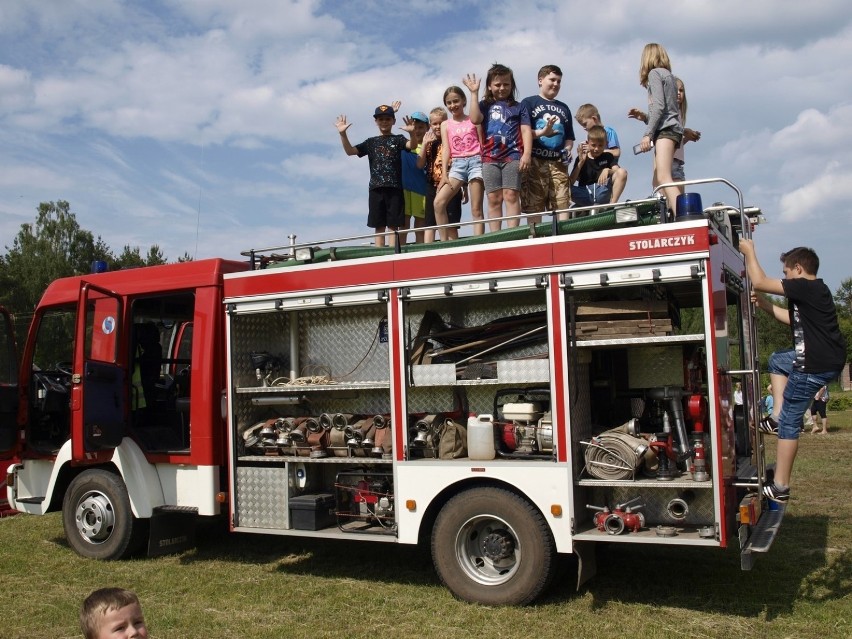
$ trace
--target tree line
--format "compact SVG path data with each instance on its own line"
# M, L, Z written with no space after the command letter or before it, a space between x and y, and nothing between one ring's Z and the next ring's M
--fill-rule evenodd
M15 315L15 328L18 339L23 339L37 304L49 283L59 278L91 273L93 262L104 261L110 270L115 270L164 264L168 262L158 245L152 245L143 257L139 247L124 246L120 253L115 254L102 238L81 227L68 201L59 200L55 202L42 202L38 207L34 223L23 223L11 246L5 246L5 254L0 257L0 304ZM191 257L186 252L178 261L190 261Z

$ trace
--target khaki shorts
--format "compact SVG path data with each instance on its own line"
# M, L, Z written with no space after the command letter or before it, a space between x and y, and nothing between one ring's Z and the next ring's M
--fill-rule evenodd
M568 168L565 164L557 160L549 160L533 157L530 165L522 176L521 203L523 212L528 213L567 209L571 203Z
M683 136L682 133L676 133L674 125L671 127L667 127L659 131L654 139L662 138L671 139L675 144L676 149L681 146Z

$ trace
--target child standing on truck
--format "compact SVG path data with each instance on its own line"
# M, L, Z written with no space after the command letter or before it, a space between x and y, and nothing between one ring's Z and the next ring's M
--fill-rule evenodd
M427 188L425 207L425 226L430 227L436 225L435 204L436 195L439 187L446 183L445 175L449 174L449 168L445 168L443 162L443 147L441 135L442 124L448 119L446 108L442 107L436 107L431 110L429 115L430 127L424 137L417 160L417 166L426 172ZM462 185L461 191L457 191L445 206L445 215L450 223L458 223L461 219L463 201L466 201L467 187ZM425 231L424 241L428 243L435 241L435 229ZM444 229L442 233L449 234L442 239L449 239L449 235L454 232L456 238L458 234L457 229ZM480 194L480 209L479 214L481 218L481 191Z
M478 110L478 94L481 82L474 74L468 74L463 81L471 95L471 113L469 117L464 111L468 101L461 87L451 86L444 91L444 103L451 117L441 124L440 132L442 149L442 163L444 167L444 177L437 189L434 205L436 224L444 224L448 223L447 205L464 185L468 185L471 203L471 215L474 220L483 220L483 172L482 147L479 127L474 117ZM484 231L483 224L475 224L473 229L474 235L481 235ZM457 231L448 230L446 239L457 237Z
M794 349L774 352L768 362L774 403L772 413L761 420L759 427L762 432L779 436L774 482L765 484L762 492L774 502L787 503L790 494L789 482L798 447L798 440L805 413L818 389L839 376L846 362L846 348L845 341L840 331L833 296L823 280L816 278L820 260L811 248L797 247L781 255L784 279L769 278L759 264L752 239L739 239L739 248L745 259L748 274L754 291L785 296L788 301L789 309L774 304L766 297L752 293L752 298L758 306L780 322L791 326Z
M405 213L402 180L402 153L416 147L419 141L414 139L414 127L409 119L405 117L405 124L402 128L412 134L412 139L406 140L404 136L392 134L391 130L396 121L395 114L395 105L379 105L374 112L374 119L381 135L372 137L353 147L348 138L347 131L351 124L343 114L337 117L335 125L340 135L343 148L347 155L361 157L368 156L370 168L368 227L375 229L375 246L384 247L386 230L397 231L405 224ZM395 245L395 234L391 234L389 242L391 246Z
M81 629L85 639L105 639L128 638L147 639L148 633L138 596L134 592L120 588L103 588L94 591L83 601L79 617Z
M654 182L659 185L672 182L672 167L675 150L680 147L683 139L683 129L677 97L676 79L672 73L669 57L664 47L656 43L648 43L643 50L640 63L640 84L648 90L648 102L647 127L639 146L641 152L647 152L654 146ZM672 186L663 189L668 208L673 211L679 191L678 187Z
M566 210L570 205L569 162L575 139L570 108L563 102L556 99L561 87L562 71L557 65L545 65L538 72L539 94L525 98L523 102L529 110L533 131L531 165L522 177L521 203L529 224L539 223L542 218L538 213L548 210ZM568 219L568 212L557 214L560 220Z
M517 89L512 70L500 64L494 64L489 70L486 77L486 90L483 100L475 107L471 105L471 119L476 124L483 123L484 130L483 159L483 176L488 204L489 227L492 232L500 229L504 202L507 216L518 216L522 210L519 194L521 186L521 173L529 167L532 150L532 135L531 122L527 105L517 102ZM519 217L507 221L507 227L519 226Z

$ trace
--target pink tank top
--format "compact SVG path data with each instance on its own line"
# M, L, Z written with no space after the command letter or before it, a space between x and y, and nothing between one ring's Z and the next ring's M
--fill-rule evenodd
M481 154L481 146L476 126L471 121L469 117L465 117L464 121L458 122L452 119L448 120L447 125L447 131L451 158L458 158L475 156Z

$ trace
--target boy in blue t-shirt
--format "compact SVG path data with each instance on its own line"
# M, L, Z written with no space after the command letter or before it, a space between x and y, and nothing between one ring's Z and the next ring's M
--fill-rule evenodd
M568 164L575 139L570 108L563 102L556 99L561 86L562 72L557 65L546 65L540 69L538 74L539 94L525 98L522 102L529 109L533 141L530 167L522 174L521 187L521 205L529 224L541 222L541 215L532 215L547 210L567 210L571 202ZM568 219L568 212L558 214L559 220Z
M397 231L405 224L405 216L402 180L402 153L407 149L416 148L417 142L391 132L393 126L396 121L394 106L382 105L375 109L374 116L380 135L369 138L358 145L353 146L348 139L347 131L351 124L344 115L338 116L335 125L341 137L341 142L344 150L348 156L368 157L370 168L368 227L375 229L375 246L384 247L386 231ZM414 127L409 118L405 118L405 125L401 128L414 136ZM390 246L395 246L395 235L391 233L389 242Z
M620 143L616 131L611 127L602 124L598 109L592 104L582 104L578 109L575 117L581 127L588 132L595 125L602 126L606 134L606 142L605 151L609 153L618 161L621 154ZM612 185L610 203L617 203L626 186L628 174L624 167L618 166L611 176Z

